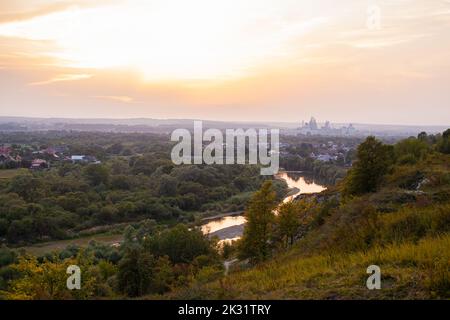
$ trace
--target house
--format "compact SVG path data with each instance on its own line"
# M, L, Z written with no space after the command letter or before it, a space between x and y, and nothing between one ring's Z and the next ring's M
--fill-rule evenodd
M0 164L6 163L12 160L12 157L10 155L0 154Z
M72 162L76 163L77 162L83 162L87 161L85 159L85 155L72 155L71 158Z
M64 154L68 152L68 147L65 145L57 145L59 146L54 146L53 148L55 152L56 153L60 154Z
M10 154L12 150L11 147L9 147L1 146L0 149L0 155L2 155L6 156Z
M8 168L14 168L19 166L22 161L22 159L18 154L15 158L11 155L0 154L0 165L6 166Z
M47 161L42 159L34 159L31 164L30 169L35 170L40 170L49 168L49 165Z
M338 157L326 154L321 154L316 157L316 161L317 160L325 162L328 162L334 160L338 159L336 158Z
M71 161L74 163L89 163L100 164L101 162L97 160L94 156L78 155L72 155L71 157Z

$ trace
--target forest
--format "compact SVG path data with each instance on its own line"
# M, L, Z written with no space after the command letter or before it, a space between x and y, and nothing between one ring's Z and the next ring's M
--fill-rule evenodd
M0 237L5 243L17 246L56 239L70 238L96 231L99 226L109 226L148 219L165 224L192 223L201 216L242 210L251 193L259 187L264 178L258 174L257 166L232 165L222 166L191 165L175 166L170 159L171 144L166 135L150 135L85 133L71 134L45 133L37 138L26 135L6 138L2 141L21 141L12 145L11 154L22 157L21 165L27 167L34 157L38 156L48 162L49 167L41 170L0 170L0 173L16 172L11 179L0 179ZM75 154L88 155L99 160L95 163L87 162L74 163L66 156ZM48 148L64 150L57 153L49 153Z

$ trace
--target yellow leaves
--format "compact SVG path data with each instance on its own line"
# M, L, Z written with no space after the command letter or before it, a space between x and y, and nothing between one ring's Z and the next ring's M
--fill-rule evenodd
M92 259L81 252L76 258L62 260L55 256L50 259L45 259L40 263L36 257L27 255L20 257L18 262L11 267L21 275L18 279L12 280L9 286L9 290L5 294L5 298L14 300L65 299L83 299L94 296L97 288L101 282L100 276L95 272L95 268L92 264ZM69 290L67 287L67 279L69 276L66 272L69 265L77 265L82 269L81 282L82 280L81 290Z
M19 258L19 262L12 267L22 275L19 279L13 280L10 286L10 290L11 294L7 297L10 299L63 299L71 296L66 287L66 281L67 277L66 272L67 267L70 265L71 261L67 260L63 262L60 262L57 257L54 257L54 262L46 260L40 264L34 256L24 256Z

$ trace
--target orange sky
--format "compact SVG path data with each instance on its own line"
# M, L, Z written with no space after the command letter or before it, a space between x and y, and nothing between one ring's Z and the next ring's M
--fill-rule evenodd
M107 117L196 118L221 120L300 121L314 115L317 119L345 122L446 125L450 123L450 1L436 0L238 0L219 1L215 0L164 1L86 0L1 0L0 5L0 116L75 117ZM376 19L378 8L380 19Z

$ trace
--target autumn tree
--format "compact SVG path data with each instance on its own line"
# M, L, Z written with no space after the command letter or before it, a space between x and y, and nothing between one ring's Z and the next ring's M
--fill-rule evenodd
M278 210L278 214L276 217L276 222L278 234L281 240L286 247L293 244L296 235L297 235L300 224L299 219L299 213L298 206L292 201L282 204Z
M276 232L275 236L277 241L282 243L283 246L287 247L293 245L295 239L303 236L309 229L314 220L314 218L317 214L317 201L313 199L305 199L298 201L292 201L282 204L278 209L278 213L275 220L276 224Z
M262 186L260 190L256 192L250 202L245 214L247 221L240 244L240 256L243 258L250 258L251 261L258 262L267 259L270 254L270 245L269 240L271 239L274 220L275 219L274 210L277 204L275 191L273 189L271 181L266 181Z
M10 266L19 274L18 278L11 281L6 296L7 299L31 300L50 299L88 299L99 295L102 284L101 278L93 264L92 258L81 252L74 258L62 260L55 256L44 259L41 263L35 256L21 256L16 264ZM81 290L69 290L67 287L67 268L71 265L76 265L80 267L81 271Z

